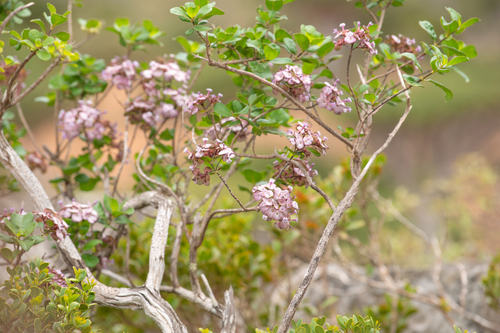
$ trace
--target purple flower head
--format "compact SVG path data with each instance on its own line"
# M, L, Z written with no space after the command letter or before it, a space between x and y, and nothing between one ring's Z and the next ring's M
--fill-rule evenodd
M275 220L274 226L281 229L290 229L290 221L298 221L296 218L291 220L291 215L298 214L299 207L296 201L294 201L295 197L292 194L293 188L290 186L284 189L275 184L275 180L271 178L267 184L255 186L252 189L254 201L260 201L259 208L263 215L263 220Z
M318 106L334 112L336 114L340 114L344 113L351 112L351 107L346 106L344 103L351 102L351 98L347 98L342 100L340 97L343 93L339 88L338 90L337 83L340 81L338 80L332 85L325 81L325 87L323 88L319 98L317 100Z
M74 198L72 202L73 203L62 206L62 207L59 213L64 218L70 219L74 222L80 222L85 220L92 224L96 222L98 218L98 213L92 207L89 202L88 205L77 203Z
M191 160L193 164L190 168L194 176L192 180L199 184L209 185L209 179L210 181L209 173L213 171L213 170L207 167L205 168L203 174L200 170L199 166L204 163L203 158L207 157L213 160L221 155L223 161L230 163L235 156L235 154L233 150L220 140L216 139L215 142L209 142L208 138L203 138L203 144L196 146L196 151L191 151L187 148L184 149L184 153L189 153L188 160Z
M61 241L68 235L67 230L69 226L68 225L59 214L55 212L50 209L46 208L43 212L34 212L34 221L39 222L44 222L44 230L49 233L52 238L57 241Z
M120 62L120 57L116 57L111 61L111 65L107 67L102 71L101 75L102 79L108 81L112 81L116 85L118 89L130 89L132 85L136 78L136 68L140 67L138 61L131 61L124 57L122 62Z
M208 110L212 106L221 101L220 99L224 96L219 93L218 95L212 94L212 89L207 89L207 94L205 95L201 94L201 92L198 92L198 95L193 96L193 99L189 101L184 105L183 110L185 112L187 112L192 115L196 113L201 110Z
M322 138L319 131L313 133L310 129L310 125L307 123L299 122L295 130L291 129L287 130L287 135L291 144L293 145L296 150L302 152L307 157L312 154L306 148L311 148L325 155L328 148L324 141L328 139L326 136Z
M386 36L387 40L384 42L391 46L394 50L400 53L412 53L416 55L420 53L422 50L420 46L415 46L416 42L415 43L415 39L411 39L407 37L400 34L397 36L394 35Z
M149 64L149 68L141 72L142 78L146 80L157 79L162 79L168 82L174 80L181 83L188 83L190 76L190 71L186 72L181 70L178 64L172 60L168 61L167 62L163 58L160 62L152 61Z
M46 161L44 156L42 156L36 151L35 151L26 155L24 159L26 163L31 170L34 170L38 168L43 174L47 171L48 165L47 161Z
M310 92L312 81L310 76L303 73L301 68L297 66L286 65L286 68L277 72L274 76L273 83L277 85L294 97L299 99L300 102L304 102L310 99ZM273 92L278 93L276 90Z
M68 111L62 110L59 115L59 120L58 125L64 139L70 140L77 137L83 132L89 141L93 141L95 139L101 140L105 134L114 139L117 137L116 126L111 125L108 121L101 118L106 112L93 108L93 102L89 100L86 101L80 100L77 107Z
M345 29L345 23L340 24L341 31L334 29L332 34L336 34L334 38L340 38L336 41L335 48L336 50L340 50L343 45L351 45L359 41L357 48L365 49L373 55L376 55L377 53L374 42L370 42L371 38L368 28L372 25L372 21L366 26L361 26L360 22L357 22L357 28L353 31Z

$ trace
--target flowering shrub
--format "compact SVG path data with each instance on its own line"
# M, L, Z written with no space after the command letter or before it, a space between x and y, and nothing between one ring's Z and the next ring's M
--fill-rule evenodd
M208 0L197 0L169 10L185 24L190 24L185 36L176 38L184 51L140 63L135 53L151 45L162 46L158 40L163 34L149 19L135 24L122 17L107 29L117 36L126 56L117 56L109 62L81 54L80 47L101 30L103 23L97 20L78 20L87 37L79 42L72 39L73 26L61 32L62 25L73 23L72 9L60 15L55 6L47 3L46 22L35 18L21 34L12 27L9 52L25 49L29 55L19 62L12 56L5 57L3 88L0 109L5 135L0 136L0 162L33 199L35 211L4 214L0 239L14 248L0 253L9 264L18 267L20 256L50 235L67 265L86 269L73 272L77 280L65 280L55 266L46 284L57 297L65 321L60 331L75 329L89 332L88 303L93 300L88 286L93 286L100 305L144 310L163 331L186 332L186 318L176 316L174 300L165 301L160 291L193 303L222 320L223 331L236 332L236 305L233 288L224 285L224 305L217 303L222 290L212 291L209 280L199 267L199 259L212 255L203 248L215 220L237 214L259 216L275 229L266 229L274 252L284 244L291 246L305 223L299 215L299 186L307 187L320 197L323 230L309 263L299 290L289 283L288 290L297 290L276 332L284 333L292 323L295 331L323 331L324 318L305 326L291 321L310 283L337 225L352 205L359 191L366 201L371 187L360 184L380 169L380 154L391 142L411 110L410 89L430 83L445 91L447 101L454 93L429 76L446 73L477 55L474 47L454 38L478 20L462 21L461 15L448 7L453 22L442 21L443 34L438 37L431 22L419 22L432 40L420 43L400 35L381 41L382 23L390 5L401 6L404 0L358 1L371 15L374 22L347 29L344 23L327 36L311 25L301 25L295 32L281 28L283 0L265 1L252 28L213 26L211 17L225 13ZM55 144L26 156L8 110L15 105L24 124L21 102L47 77L51 91L37 100L55 108L58 132ZM351 154L343 175L349 184L340 195L329 190L313 167L312 156L325 158L328 149L337 145ZM375 117L386 104L405 105L400 120L381 147L367 155L367 148ZM239 91L233 96L225 97L206 86L206 93L192 91L206 64L228 74ZM133 277L131 246L131 230L136 226L149 225L142 237L152 244L142 255L149 263L147 272ZM369 317L336 317L340 328L327 325L329 332L379 328ZM117 89L125 96L112 112L124 116L123 134L101 109L101 103ZM57 194L50 198L29 168L47 169L46 163L59 175L51 181ZM22 86L28 72L24 69L34 56L50 64L31 86ZM6 19L2 25L30 15L28 8L34 4L17 2L16 7L0 7ZM348 45L346 84L336 79L337 75L329 64L342 58L337 52ZM103 197L92 205L79 203L80 190L95 196L95 186L102 186ZM327 115L349 113L353 107L356 111L346 122L353 122L345 130ZM276 318L245 315L256 325L273 324ZM352 75L353 53L360 51L365 60L357 66L358 75ZM254 261L263 259L254 253L259 243L245 240ZM270 155L261 155L256 152L256 142L270 146ZM98 279L105 276L124 288L107 287ZM124 178L130 171L134 187L125 189ZM221 206L220 199L227 194L231 203ZM115 251L119 245L126 238L124 253ZM287 270L291 270L286 251L282 251ZM274 136L286 137L274 148ZM62 203L58 214L52 205L53 201ZM143 137L143 147L137 150L137 137ZM402 292L394 282L390 292ZM144 216L154 218L156 223L144 222ZM248 263L249 271L263 265ZM256 160L267 163L267 167L257 167ZM87 281L78 291L73 284ZM81 5L81 1L69 1L68 6ZM360 83L351 83L353 76L360 76ZM211 186L202 193L197 185ZM335 238L351 239L345 232ZM79 138L84 146L70 144ZM225 249L213 248L214 256ZM236 185L233 175L242 174ZM67 305L66 296L76 301ZM388 272L380 263L379 272ZM464 313L459 305L453 311ZM10 179L6 188L14 188ZM65 108L70 101L74 108Z

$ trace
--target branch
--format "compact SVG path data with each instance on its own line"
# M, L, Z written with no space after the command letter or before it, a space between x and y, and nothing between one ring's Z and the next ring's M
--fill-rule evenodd
M162 282L165 269L165 250L167 243L169 226L173 210L172 202L165 200L160 201L158 212L151 243L149 258L149 269L145 285L146 287L154 292L159 294L161 282Z
M17 8L7 16L7 17L2 23L0 26L0 36L3 32L3 31L10 20L21 11L34 5L35 3L33 2L31 2L23 6L21 6Z

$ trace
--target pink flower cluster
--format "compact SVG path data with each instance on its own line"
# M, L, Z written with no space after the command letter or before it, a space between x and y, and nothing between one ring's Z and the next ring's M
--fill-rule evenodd
M307 188L309 184L308 183L305 175L300 168L285 161L274 161L274 168L276 171L273 177L279 179L280 179L289 184L297 186L304 186ZM315 163L309 164L307 160L293 159L302 165L307 172L310 177L312 178L318 174L317 170L312 169Z
M353 31L345 29L345 23L340 24L341 31L334 29L333 33L336 34L334 38L342 37L336 41L335 50L340 50L343 45L352 44L359 42L358 48L365 49L373 55L377 55L377 51L375 48L375 43L370 41L371 37L368 28L372 25L372 21L366 26L361 26L360 22L357 22L357 28Z
M212 140L216 140L218 136L222 138L226 136L228 131L229 131L235 134L238 141L242 141L245 140L250 131L248 127L248 122L243 119L239 120L239 123L234 125L229 125L224 127L221 125L238 120L233 116L221 119L221 122L216 124L205 131L205 136Z
M74 198L71 204L63 205L61 201L60 204L62 207L59 213L63 218L71 219L74 222L80 222L85 220L92 224L96 222L98 218L98 214L92 207L89 203L88 205L77 203Z
M162 123L164 120L177 117L178 112L174 105L169 103L161 102L158 104L151 98L145 100L141 95L131 100L125 104L125 114L130 116L131 123L137 124L143 122L147 125L144 127L155 127L158 123Z
M415 47L416 41L415 43L415 39L411 39L408 37L399 34L399 36L392 35L387 37L386 43L394 48L397 52L402 53L410 53L417 54L421 52L422 50L420 46Z
M184 105L183 111L188 113L192 115L196 114L199 111L206 111L212 106L221 101L220 99L224 96L219 93L218 95L212 94L212 89L207 89L207 94L205 95L201 94L201 92L198 92L198 96L193 96L193 99Z
M140 73L143 79L147 80L154 79L161 79L168 82L174 80L178 82L185 83L189 82L190 75L190 71L184 72L177 63L173 61L167 61L162 59L158 61L151 61L149 64L149 68L145 70Z
M53 275L51 283L57 285L58 285L61 287L68 287L65 277L65 275L59 270L51 269L53 268L49 267L48 268L49 273Z
M118 89L130 89L132 85L136 78L136 70L139 66L139 62L129 60L125 57L123 57L123 61L121 63L119 57L115 57L111 62L111 66L106 67L101 74L102 79L107 81L111 81L115 84Z
M39 169L43 173L47 172L48 164L44 157L40 155L37 151L35 151L30 153L25 156L25 161L28 166L31 170Z
M301 68L297 66L286 65L286 68L277 72L274 76L273 83L277 85L286 91L291 95L296 98L298 98L300 102L304 102L310 100L310 92L312 81L310 76L303 73ZM273 91L276 93L278 91Z
M292 194L293 188L289 185L285 190L275 184L275 180L271 178L267 184L255 186L252 190L254 201L260 201L259 208L263 215L263 220L272 220L277 221L273 224L278 228L283 229L290 229L290 221L299 221L296 219L291 219L291 214L297 214L299 209L297 202L293 200L296 198Z
M344 113L351 112L351 107L346 106L345 103L353 101L349 97L343 100L339 97L344 94L339 88L338 90L337 83L340 81L338 80L332 85L325 81L325 86L320 94L320 96L317 100L318 106L334 112L336 114L340 114Z
M287 136L289 136L289 140L296 150L305 154L307 158L311 154L306 148L316 149L315 150L325 155L328 148L324 141L325 141L329 138L325 137L321 138L321 133L318 131L313 133L310 129L310 125L299 121L297 126L295 130L291 129L287 130Z
M210 143L208 138L203 138L203 145L196 145L196 152L192 152L186 147L184 150L185 153L189 153L188 159L192 160L193 164L190 168L192 172L193 176L192 180L197 184L203 184L208 186L210 182L210 177L209 175L212 170L211 168L205 166L204 172L201 172L199 166L204 163L203 158L207 157L213 160L215 158L221 156L223 160L228 163L231 163L235 155L233 150L220 140L216 139L214 143Z
M36 212L34 221L39 222L43 222L45 231L48 231L53 239L61 241L68 235L67 230L69 226L68 225L59 214L55 212L50 209L46 208L43 212ZM53 224L49 224L50 221Z
M111 125L108 121L101 119L101 116L106 113L92 107L93 104L91 100L86 101L80 100L78 103L78 107L68 111L62 110L59 115L59 129L62 133L62 137L70 140L76 137L78 137L81 132L85 133L86 137L89 141L93 141L95 139L102 139L105 134L109 135L112 139L116 138L116 125Z

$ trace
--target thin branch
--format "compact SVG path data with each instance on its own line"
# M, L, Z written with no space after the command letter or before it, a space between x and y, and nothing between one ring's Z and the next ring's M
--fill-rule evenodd
M173 211L172 201L162 200L159 204L158 212L150 247L149 260L149 268L145 286L156 293L159 293L162 280L165 269L165 251L167 243L169 226Z
M129 117L125 115L125 126L124 139L123 156L119 170L117 175L115 179L114 185L112 193L112 198L114 196L117 190L117 187L119 180L121 174L128 157L128 135L129 121Z
M18 103L16 106L19 116L20 119L23 125L27 132L31 142L40 155L45 157L48 158L45 153L41 150L39 148L37 144L36 145L36 140L32 131L25 117L22 109L20 104Z
M0 26L0 36L3 32L3 31L10 20L16 15L23 10L32 6L36 3L33 2L31 2L27 4L19 7L10 13L2 23Z

